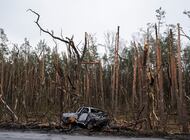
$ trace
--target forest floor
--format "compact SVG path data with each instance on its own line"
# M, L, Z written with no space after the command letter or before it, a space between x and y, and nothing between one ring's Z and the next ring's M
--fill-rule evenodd
M114 136L133 137L148 137L155 138L174 139L190 139L190 132L189 134L179 133L172 133L156 131L147 131L137 130L129 128L125 128L117 126L118 127L112 126L102 129L92 129L90 130L78 127L74 127L73 129L64 129L60 126L53 124L55 125L43 124L33 123L21 124L9 122L8 124L7 122L5 123L1 122L0 125L0 130L4 130L21 131L30 131L50 133L62 134L73 135L95 136Z

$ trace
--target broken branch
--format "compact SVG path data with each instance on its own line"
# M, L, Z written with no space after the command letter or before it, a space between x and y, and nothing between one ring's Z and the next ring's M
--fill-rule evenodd
M85 39L85 43L83 52L81 56L80 56L79 52L75 46L74 42L73 41L73 36L71 39L67 37L66 38L65 40L62 35L62 30L61 33L61 37L55 36L53 31L51 32L50 32L47 30L43 29L43 27L39 24L40 14L39 14L33 10L31 9L26 10L29 11L35 14L36 16L37 14L37 18L35 22L38 27L39 27L40 31L45 32L43 33L49 34L52 38L60 41L63 42L72 47L77 57L78 63L81 62L84 56L84 54L86 50L86 36Z

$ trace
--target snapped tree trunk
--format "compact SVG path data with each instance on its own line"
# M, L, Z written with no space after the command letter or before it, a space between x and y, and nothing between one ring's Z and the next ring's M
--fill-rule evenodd
M169 49L168 55L169 53L168 57L169 65L169 76L170 88L169 86L170 90L171 102L171 106L174 107L176 99L175 95L176 93L176 83L175 85L176 77L176 72L173 71L176 71L175 59L175 55L173 53L173 34L171 29L170 28L169 37L169 43L168 48L169 46L168 51Z
M113 72L112 77L112 108L114 111L114 113L117 113L118 103L118 92L119 88L118 90L119 78L119 62L118 58L119 42L119 27L118 25L117 31L115 45L114 60Z
M99 61L99 68L100 76L99 74L100 78L100 84L99 82L100 86L101 100L101 105L103 109L104 107L104 96L103 83L103 73L101 61Z
M160 39L158 37L158 33L157 26L155 23L155 27L156 41L156 67L157 79L156 77L157 85L157 91L159 99L158 102L159 106L158 104L160 117L159 115L160 119L162 128L163 127L165 123L164 122L165 115L164 114L164 100L163 85L163 69L162 71L163 67L162 62L161 50Z
M137 100L135 99L137 99L136 92L136 85L137 81L136 81L137 67L137 57L138 53L137 52L136 44L134 41L134 47L133 62L133 78L132 93L132 110L134 113L135 105L135 104Z
M177 24L178 37L177 44L177 55L178 71L178 89L179 103L178 103L180 107L179 106L180 110L179 111L181 112L178 112L180 116L180 122L182 126L182 131L184 132L188 132L188 126L186 107L186 103L184 99L185 95L183 89L183 82L182 71L181 56L181 47L180 32L180 26L181 25Z

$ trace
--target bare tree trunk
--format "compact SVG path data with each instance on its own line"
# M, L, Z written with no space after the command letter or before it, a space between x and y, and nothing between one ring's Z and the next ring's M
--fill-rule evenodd
M169 49L169 54L168 58L169 56L168 62L169 60L169 76L170 82L169 80L170 84L170 88L171 102L172 107L174 106L176 98L175 99L176 86L174 81L176 80L174 76L174 70L176 70L176 66L174 66L175 64L175 56L173 54L173 34L171 29L170 28L169 39L169 47L168 45Z
M170 66L169 64L170 68L169 67L170 75L170 80L171 82L170 87L171 99L171 103L174 108L176 103L177 103L177 110L179 114L180 110L178 92L177 94L178 90L177 81L177 69L176 62L175 53L172 51L174 51L173 48L173 35L172 30L170 30L169 43L169 62Z
M89 104L91 104L90 101L90 84L89 75L89 71L87 71L86 78L86 90L87 104L91 105ZM87 67L88 67L88 66L87 65Z
M10 110L10 112L14 117L17 122L18 118L16 114L14 112L4 100L3 99L1 94L0 96L0 100L5 106L8 110L9 112Z
M181 49L180 34L180 26L181 25L177 24L178 35L177 48L177 54L178 70L178 91L179 99L180 111L182 112L178 112L181 114L178 114L182 116L180 116L180 120L182 127L182 131L184 132L188 132L188 127L186 107L186 103L184 99L184 94L183 87L182 83L183 85L182 71L181 56Z
M143 60L143 66L142 64L143 68L142 79L143 83L142 84L143 89L142 92L142 97L143 107L145 108L143 114L144 116L147 120L145 124L145 129L150 129L151 127L151 123L149 119L149 115L148 104L148 95L147 90L148 92L148 88L147 85L148 87L147 80L147 61L149 48L148 44L146 44L144 45Z
M135 105L135 104L137 100L135 99L137 99L136 94L136 85L137 81L136 81L137 67L137 51L136 44L134 41L134 52L133 56L134 54L133 59L133 78L132 93L132 110L134 113Z
M94 85L92 89L93 89L93 95L94 99L93 97L94 103L94 105L98 106L96 105L102 105L98 103L98 99L99 95L98 89L97 76L96 68L94 64L92 66L92 71L93 69L92 74L93 76L92 85Z
M156 24L155 26L156 42L156 64L157 68L156 66L157 72L157 91L159 98L158 102L159 104L159 112L160 116L161 126L164 126L164 117L165 119L164 115L165 117L164 112L164 100L163 85L163 78L162 63L161 50L160 41L158 37L157 26Z
M118 92L119 76L119 62L118 58L119 42L119 27L118 25L117 31L115 45L114 60L113 73L112 77L113 75L112 80L112 108L114 111L114 113L118 113L116 112L118 108L117 109L118 105Z
M2 55L1 62L1 76L0 91L0 100L3 104L13 116L17 122L18 118L16 114L14 112L5 101L2 97L4 94L4 88L3 90L4 82L4 73L5 75L4 70L4 59Z
M103 73L101 61L99 61L99 68L100 76L99 74L100 78L100 86L101 100L101 105L103 109L104 107L104 96L103 83Z
M1 81L0 85L1 83L0 91L0 95L3 95L3 91L4 81L4 59L2 55L1 62Z
M142 89L143 82L142 81L143 75L142 71L143 72L142 57L140 53L138 53L137 62L138 60L138 88L139 102L139 106L140 108L138 109L141 109L143 105L143 98L142 91L143 87Z
M115 98L115 65L112 65L111 79L111 94L112 92L111 99L112 100L111 105L113 107L111 107L114 112Z
M24 86L24 91L22 95L22 102L24 111L24 115L26 120L26 122L28 118L27 113L26 98L28 94L28 81L29 83L28 78L28 73L27 64L28 66L27 58L25 58L24 69L24 83L25 81ZM26 55L25 57L27 57Z

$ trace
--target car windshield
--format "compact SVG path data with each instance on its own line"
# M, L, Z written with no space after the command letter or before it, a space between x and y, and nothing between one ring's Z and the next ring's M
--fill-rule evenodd
M88 113L89 111L89 109L85 107L82 107L78 109L76 113Z
M81 113L88 113L89 111L89 109L87 108L83 108L81 111Z
M91 109L91 113L103 113L103 111L98 109Z

